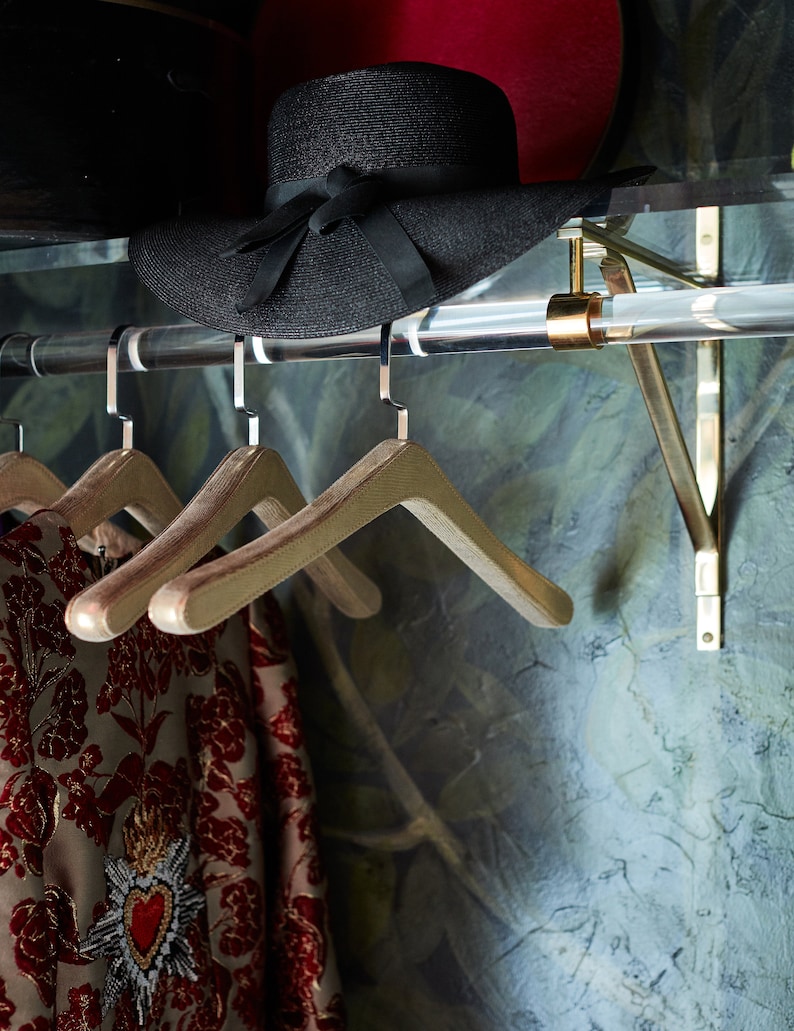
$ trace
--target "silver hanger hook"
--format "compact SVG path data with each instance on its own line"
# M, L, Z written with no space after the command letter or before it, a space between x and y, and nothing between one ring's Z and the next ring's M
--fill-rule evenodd
M133 437L134 425L132 417L120 412L118 408L118 352L121 339L128 326L123 325L115 328L109 339L107 353L107 383L106 408L109 415L116 417L122 422L122 450L133 449Z
M15 449L18 453L22 453L24 449L24 432L22 423L20 421L8 418L0 414L0 423L13 426L15 433ZM0 379L2 379L2 356L5 348L11 337L5 337L0 343Z
M397 440L408 440L408 411L407 406L392 399L390 389L391 335L392 323L388 322L381 325L380 344L380 398L383 403L388 405L396 410L398 415L398 423Z
M259 427L259 414L255 411L247 408L245 397L245 338L241 336L235 336L234 343L234 377L233 381L234 405L236 411L247 416L248 422L248 428L249 446L258 445L260 440Z

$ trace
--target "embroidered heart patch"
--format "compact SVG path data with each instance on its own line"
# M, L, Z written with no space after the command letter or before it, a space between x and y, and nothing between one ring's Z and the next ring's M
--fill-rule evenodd
M196 977L194 956L189 939L189 929L205 903L204 895L185 880L190 853L190 838L185 837L162 843L162 847L150 836L139 839L147 857L155 855L159 858L145 869L130 865L124 858L107 855L104 861L107 890L107 910L99 916L80 945L80 954L91 960L104 956L108 958L102 1006L103 1018L112 1011L123 992L128 991L141 1029L147 1024L161 975L193 981Z
M172 891L165 884L154 884L146 892L136 887L131 889L124 902L124 927L131 955L139 967L144 971L148 970L159 949L170 923L173 909Z

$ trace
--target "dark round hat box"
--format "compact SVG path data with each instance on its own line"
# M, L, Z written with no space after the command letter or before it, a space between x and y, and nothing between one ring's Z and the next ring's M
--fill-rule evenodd
M121 236L162 217L207 209L231 214L250 209L256 192L251 139L251 55L247 38L253 3L228 0L165 4L106 0L62 0L55 2L0 0L0 236L7 246Z

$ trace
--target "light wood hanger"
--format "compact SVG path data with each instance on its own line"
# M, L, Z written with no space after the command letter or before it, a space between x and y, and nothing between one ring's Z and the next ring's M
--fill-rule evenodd
M0 455L0 513L16 511L28 516L41 509L50 509L64 496L68 488L47 466L24 451L24 430L20 421L0 416L0 423L13 426L15 431L15 450ZM109 557L117 557L139 549L141 544L120 528L101 520L88 534L80 536L79 545L84 550L97 555L102 546Z
M570 622L573 608L570 597L564 591L531 568L500 542L468 505L424 448L407 439L407 410L391 398L389 387L390 329L384 325L381 340L381 399L399 410L398 437L380 443L312 503L262 537L221 558L183 574L160 588L152 597L148 613L154 625L168 633L189 634L208 629L257 596L270 589L391 508L401 504L411 512L528 621L543 627L557 627Z
M111 516L126 510L146 529L154 534L160 532L182 509L181 503L157 466L147 455L133 448L133 424L130 417L119 412L117 403L118 341L124 327L119 327L112 335L108 345L107 366L107 409L109 414L117 416L123 424L122 448L103 455L93 463L74 485L66 490L49 508L66 520L77 539L87 535Z
M0 455L0 514L14 510L29 515L42 508L48 508L67 490L63 482L42 463L24 452L24 430L20 421L0 415L0 424L14 427L15 450ZM0 364L5 343L5 341L0 347Z
M146 610L156 589L199 562L246 514L253 511L268 529L276 526L306 507L307 502L277 451L258 445L258 416L246 408L244 397L244 343L242 339L235 340L235 407L249 418L249 446L231 450L180 514L140 554L70 600L66 613L66 624L77 637L93 641L107 641L128 629ZM356 619L376 614L381 604L380 590L337 549L332 549L304 568L338 610Z
M48 508L61 497L67 488L58 477L39 461L23 451L12 451L0 455L0 514L14 510L29 515L42 508Z
M125 510L152 534L158 534L182 509L182 504L154 462L144 453L132 448L123 448L103 454L82 475L50 508L67 522L76 537L80 538L90 533L106 519Z
M0 513L16 511L28 516L41 509L52 510L68 491L67 486L42 463L22 450L0 454ZM91 554L103 554L110 558L118 558L138 551L142 543L118 526L106 520L102 520L77 540L80 549Z

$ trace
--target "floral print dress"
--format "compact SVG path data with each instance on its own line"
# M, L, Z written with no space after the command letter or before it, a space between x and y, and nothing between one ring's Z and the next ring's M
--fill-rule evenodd
M314 794L297 704L295 679L279 611L270 597L201 636L173 637L160 633L145 618L109 645L88 644L70 636L62 618L69 599L99 576L60 517L43 510L0 539L0 1027L20 1031L76 1031L86 1029L205 1031L272 1028L341 1031L346 1024L329 937L324 878L318 858Z

